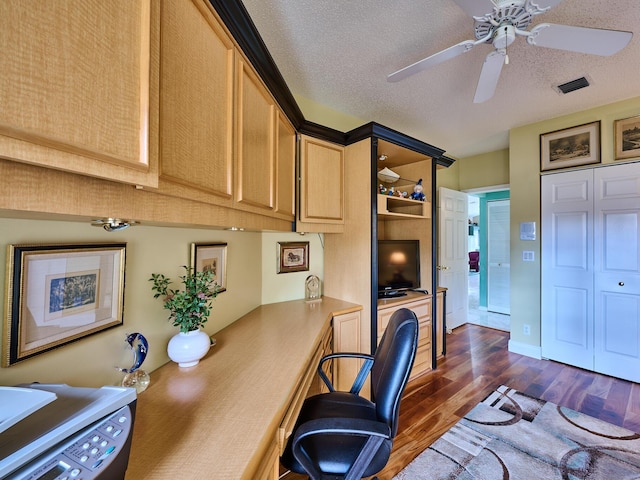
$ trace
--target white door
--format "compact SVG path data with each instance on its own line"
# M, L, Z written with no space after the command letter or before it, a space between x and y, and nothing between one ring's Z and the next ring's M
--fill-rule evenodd
M468 256L467 247L468 225L468 195L462 192L440 187L438 191L438 227L439 231L438 242L438 286L447 288L446 299L446 321L447 329L453 329L467 322L468 302Z
M594 180L594 223L595 233L594 242L595 300L594 319L595 325L594 346L595 370L601 373L640 382L640 164L627 164L614 167L596 169Z
M497 200L487 202L487 287L487 310L503 314L510 314L510 200Z
M543 357L636 382L640 381L640 164L623 164L614 166L543 176L542 183L542 352Z
M542 285L541 294L541 352L543 357L587 369L593 370L593 263L592 180L593 172L589 170L577 171L543 176L541 182L541 250Z

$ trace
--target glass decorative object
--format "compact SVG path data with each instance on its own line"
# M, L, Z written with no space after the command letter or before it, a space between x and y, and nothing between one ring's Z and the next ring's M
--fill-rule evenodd
M149 374L140 368L148 353L148 343L145 337L139 333L133 333L127 335L125 339L126 345L133 353L133 365L129 368L114 367L118 370L126 374L122 381L122 386L135 388L138 394L146 390L150 382L150 378Z

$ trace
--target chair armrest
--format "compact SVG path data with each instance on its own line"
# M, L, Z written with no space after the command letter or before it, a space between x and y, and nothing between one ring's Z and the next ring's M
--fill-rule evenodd
M361 478L365 470L377 453L380 446L384 440L391 438L391 429L386 423L371 420L347 418L323 418L308 421L298 427L292 439L292 452L297 461L302 465L312 480L327 478L305 450L303 444L305 438L317 435L338 435L367 437L367 439L351 467L344 478L346 480L355 480Z
M365 360L356 377L350 389L350 393L359 394L360 391L373 364L373 356L368 354L348 352L340 352L327 355L320 359L318 367L318 374L328 388L330 392L335 391L335 388L324 372L322 367L326 361L334 359L347 358L352 358Z

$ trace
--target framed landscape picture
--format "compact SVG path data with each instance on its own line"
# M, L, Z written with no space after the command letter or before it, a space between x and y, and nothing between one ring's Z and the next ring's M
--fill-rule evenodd
M4 331L4 352L1 364L5 367L95 333L123 324L125 257L126 243L109 244L60 245L9 245L7 253L6 325Z
M541 171L600 163L600 120L590 123L547 133L540 135L540 145Z
M615 160L636 158L640 157L640 116L633 117L614 121L615 137Z
M191 265L195 272L198 272L207 270L212 272L214 281L219 286L218 293L226 291L227 253L227 243L193 243L191 246Z

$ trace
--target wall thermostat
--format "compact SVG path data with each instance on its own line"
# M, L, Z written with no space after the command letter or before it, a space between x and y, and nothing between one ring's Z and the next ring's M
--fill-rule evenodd
M535 222L520 222L520 240L532 241L536 239L536 229Z

